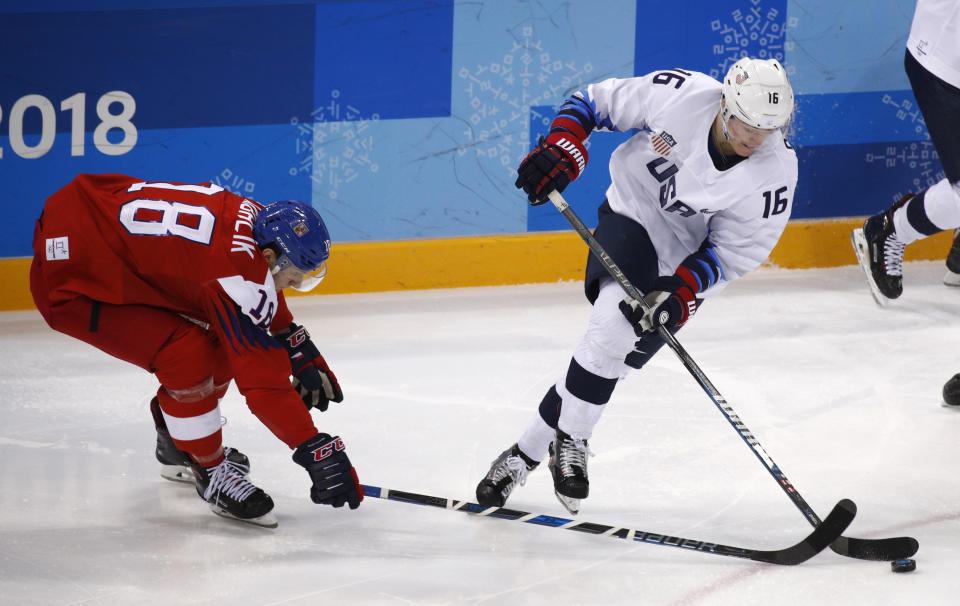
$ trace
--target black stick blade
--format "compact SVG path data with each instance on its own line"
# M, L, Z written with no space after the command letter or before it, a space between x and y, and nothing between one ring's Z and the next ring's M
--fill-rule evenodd
M812 533L799 543L786 549L771 551L756 551L750 554L750 559L781 565L794 565L804 562L821 552L840 537L855 517L857 508L854 502L848 499L841 499L826 518L816 527Z
M798 544L782 550L764 551L726 545L639 530L630 529L505 508L485 507L475 503L366 485L362 485L365 496L458 511L469 514L516 521L651 544L697 551L717 555L747 559L780 565L794 565L806 561L837 540L852 521L856 513L856 506L851 500L843 499L836 505L831 513L811 534Z
M830 545L831 549L836 553L843 556L870 561L892 561L911 558L919 550L919 542L913 537L898 537L875 539L864 539L841 536Z

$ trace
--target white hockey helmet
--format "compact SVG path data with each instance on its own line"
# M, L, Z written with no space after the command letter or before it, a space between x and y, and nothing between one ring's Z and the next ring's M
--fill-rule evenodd
M739 60L728 70L722 85L722 96L723 100L722 117L724 124L733 116L751 127L762 129L775 129L785 127L790 120L794 107L794 96L785 69L776 59L761 60L744 57Z

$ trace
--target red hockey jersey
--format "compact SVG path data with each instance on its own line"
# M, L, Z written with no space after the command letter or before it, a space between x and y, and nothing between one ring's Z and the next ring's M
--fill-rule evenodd
M205 324L216 334L233 372L234 380L251 409L275 435L293 448L318 433L306 408L289 384L290 362L283 345L268 334L268 330L285 330L293 320L282 294L277 292L268 265L253 238L252 226L262 205L215 185L147 182L125 175L81 175L47 200L34 249L43 261L42 266L52 304L80 295L111 304L137 304L168 309Z

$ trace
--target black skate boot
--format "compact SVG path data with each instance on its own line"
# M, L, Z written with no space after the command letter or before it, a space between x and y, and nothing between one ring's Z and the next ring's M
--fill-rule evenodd
M575 439L558 429L555 440L549 445L550 460L548 465L553 477L556 496L563 506L573 514L577 514L580 507L580 500L586 498L589 493L589 484L587 468L587 457L593 455L588 446L587 440Z
M247 480L243 467L231 461L229 457L232 449L224 448L225 459L218 465L206 468L194 463L192 465L197 493L209 504L212 511L221 516L271 528L277 527L278 523L276 517L271 513L274 505L270 496Z
M503 507L508 497L516 486L525 484L527 474L538 466L539 462L531 459L519 449L519 445L515 444L503 452L493 461L490 468L485 477L478 485L476 489L476 495L479 504L485 507Z
M865 222L863 228L852 230L851 239L860 264L865 273L873 295L878 304L884 305L890 300L898 298L902 293L902 264L905 245L896 235L893 224L893 214L910 200L915 194L907 194L883 213L869 217Z
M150 408L154 419L157 436L155 455L161 466L161 476L167 480L193 483L195 480L192 468L192 461L188 453L177 448L170 435L160 409L158 400L155 396L150 403ZM250 471L250 465L248 457L240 451L231 448L224 451L230 453L228 458L237 465L244 469L244 475L248 475Z
M954 238L953 243L946 260L947 271L943 279L943 283L949 286L956 286L960 287L960 227L954 231Z

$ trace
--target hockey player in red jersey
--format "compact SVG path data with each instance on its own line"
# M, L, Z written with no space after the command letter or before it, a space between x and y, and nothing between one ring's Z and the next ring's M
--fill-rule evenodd
M340 386L305 329L294 323L281 291L286 286L309 291L323 278L330 249L329 233L315 208L298 201L280 201L265 206L215 185L148 182L124 175L80 175L48 199L35 229L31 290L38 309L51 327L155 374L161 383L152 406L158 430L157 456L178 479L194 480L198 492L216 513L265 526L276 526L271 497L248 481L249 463L244 455L223 446L218 402L233 379L251 411L274 435L293 450L293 460L306 469L312 481L311 498L316 503L357 508L364 495L340 437L318 432L308 411L313 405L324 411L329 401L342 401ZM189 463L189 474L175 471Z

